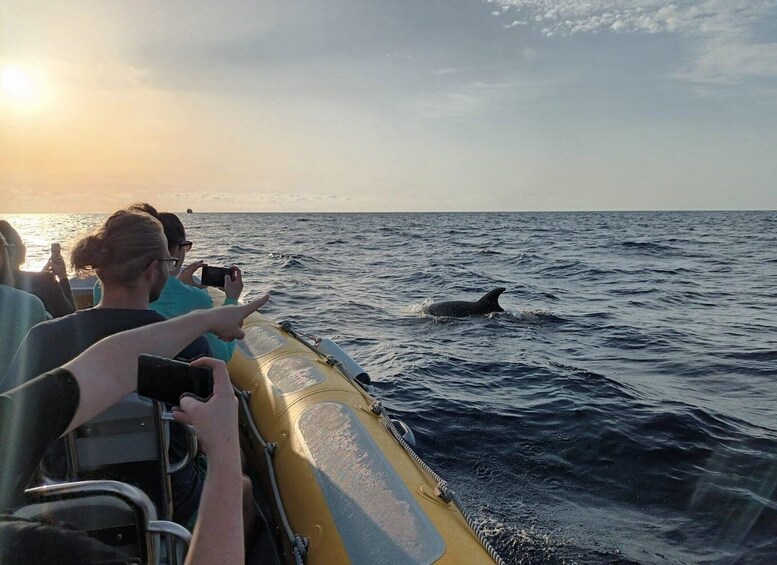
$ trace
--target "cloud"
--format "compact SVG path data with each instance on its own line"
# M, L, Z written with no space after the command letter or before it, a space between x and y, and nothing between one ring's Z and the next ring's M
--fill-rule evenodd
M514 77L503 81L469 80L453 86L444 91L423 95L413 100L411 113L416 117L422 119L454 119L480 117L485 113L521 100L529 100L538 99L545 95L559 84L560 79L546 80L539 80L526 77Z
M777 43L759 44L748 44L720 41L710 41L693 62L685 68L676 72L673 76L678 79L698 84L717 85L727 85L738 84L751 77L777 77Z
M146 81L147 72L136 67L117 63L96 62L85 65L68 64L61 61L50 61L45 67L52 79L78 87L99 90L122 91L143 88Z
M507 108L512 108L518 103L541 99L557 91L559 87L570 83L572 76L567 74L555 74L551 76L537 76L527 71L520 72L497 61L477 66L444 67L431 71L435 87L408 98L402 106L414 119L459 119L482 118L488 114L497 113ZM519 53L521 62L531 62L537 58L537 53L533 48L525 47Z
M473 68L465 68L448 67L444 68L440 68L432 73L436 76L443 76L458 75L466 72L470 72Z
M728 0L677 0L670 2L658 0L484 0L500 7L511 20L504 28L528 26L549 37L605 33L679 34L691 40L694 50L693 58L685 68L673 75L677 79L698 83L721 84L733 84L751 77L777 77L777 43L773 41L777 16L777 0L750 0L743 2ZM770 41L758 41L759 33L770 36Z
M578 33L596 33L610 30L621 33L640 32L725 33L756 24L777 8L776 0L749 0L745 2L734 2L730 0L677 0L671 3L661 0L485 0L518 13L515 22L540 28L546 35L572 35Z
M259 192L237 193L233 191L226 192L178 192L170 194L173 199L183 201L205 200L217 202L224 201L239 204L260 202L285 203L318 203L323 201L342 200L350 200L350 198L326 193L316 193L308 191L292 192Z

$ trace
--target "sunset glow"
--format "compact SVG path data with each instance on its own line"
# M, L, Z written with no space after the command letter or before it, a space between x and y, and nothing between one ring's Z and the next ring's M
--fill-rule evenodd
M45 108L48 103L48 94L43 75L40 71L14 65L0 66L0 111L5 110L4 115L9 116L17 115L25 118Z
M25 72L18 68L14 67L5 67L0 74L3 93L8 97L17 100L24 100L29 98L33 92L33 84L31 79Z
M756 1L736 10L717 0L701 12L688 0L664 9L658 0L567 2L509 0L412 3L397 12L389 2L349 9L350 3L199 3L186 7L156 0L149 2L71 4L51 1L12 3L0 22L0 183L6 212L108 212L131 201L153 201L163 209L217 211L366 211L775 209L777 114L773 108L777 78L777 42L763 42L777 18L777 0Z

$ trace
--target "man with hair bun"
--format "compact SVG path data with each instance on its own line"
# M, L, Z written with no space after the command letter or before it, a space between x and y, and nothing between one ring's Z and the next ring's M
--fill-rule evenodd
M203 261L196 261L182 268L187 252L191 250L193 243L187 239L185 228L179 217L171 212L159 212L147 203L132 205L130 209L143 211L156 217L162 224L170 256L179 259L178 264L170 270L170 274L160 296L151 302L149 307L169 319L197 309L208 309L214 306L213 300L205 289L194 281L193 275L196 270L203 266ZM224 305L236 305L243 289L242 271L236 266L231 265L236 278L226 278L223 289L225 296ZM211 333L205 334L214 358L229 362L233 354L235 346L235 342L224 342ZM99 283L94 286L93 293L94 304L99 303L102 297L102 289Z
M79 275L97 274L104 290L102 300L95 307L36 325L26 336L13 359L5 379L0 384L0 392L11 389L70 361L96 342L115 333L166 320L163 316L149 309L149 303L158 298L177 259L170 256L161 224L157 219L136 206L113 213L98 230L77 242L71 252L72 263ZM190 526L200 499L205 474L191 462L187 467L171 475L175 521ZM59 442L44 456L44 466L54 477L65 473L64 450ZM171 433L170 456L172 461L179 461L187 451L185 430L176 424ZM211 354L206 338L199 337L178 354L179 358L187 361Z

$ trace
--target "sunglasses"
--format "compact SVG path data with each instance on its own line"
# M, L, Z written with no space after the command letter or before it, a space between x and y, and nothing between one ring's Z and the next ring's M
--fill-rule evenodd
M187 240L177 245L180 248L184 248L187 252L191 250L193 244L192 242Z

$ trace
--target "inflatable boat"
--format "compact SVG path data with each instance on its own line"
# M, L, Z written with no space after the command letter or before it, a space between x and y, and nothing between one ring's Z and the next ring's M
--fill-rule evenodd
M263 524L260 538L248 552L247 562L321 565L344 564L369 565L502 563L448 484L415 454L413 433L401 421L391 418L379 400L370 395L370 376L332 341L300 333L287 322L277 323L255 312L244 322L245 338L238 343L228 369L241 406L241 442ZM80 308L91 306L91 281L74 281L74 292ZM216 305L223 303L223 292L208 289Z
M287 323L276 323L256 313L244 323L245 338L239 342L228 368L243 408L244 451L253 459L252 465L261 468L265 486L273 493L272 500L286 555L298 563L320 564L489 563L502 561L474 527L473 521L461 510L457 495L412 451L412 432L402 423L389 417L381 403L368 393L369 376L333 342L299 334Z

